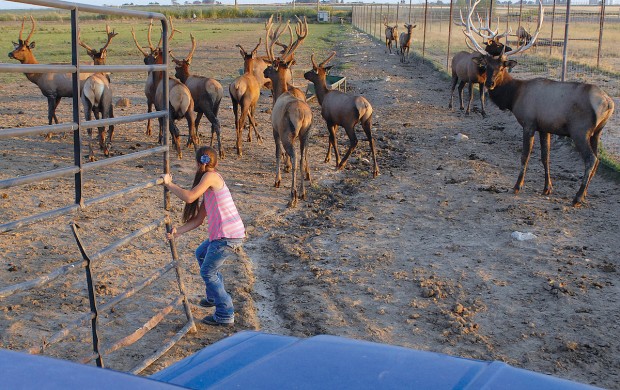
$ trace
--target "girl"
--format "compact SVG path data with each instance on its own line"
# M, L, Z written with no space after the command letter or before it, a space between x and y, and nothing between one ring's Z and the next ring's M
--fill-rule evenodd
M211 147L201 147L196 152L196 165L197 169L192 188L188 190L180 187L172 182L172 177L169 173L162 176L165 186L175 195L186 202L183 213L183 225L177 228L173 227L166 237L170 240L198 227L207 217L209 237L194 251L200 267L200 274L206 284L206 297L200 301L200 305L206 307L215 306L215 313L202 319L203 323L211 325L232 326L234 322L234 309L231 297L225 290L222 276L219 271L229 254L230 247L234 250L240 248L245 237L245 228L231 196L230 192L221 175L216 171L217 163L217 151Z

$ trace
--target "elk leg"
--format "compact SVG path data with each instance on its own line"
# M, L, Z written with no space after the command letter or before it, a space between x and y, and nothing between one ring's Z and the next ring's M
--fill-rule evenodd
M373 161L373 177L377 177L379 174L379 169L376 158L376 153L374 141L372 135L371 127L372 123L372 117L370 117L366 120L362 124L363 129L368 139L372 155Z
M514 187L514 193L516 194L522 189L529 159L533 145L534 141L534 131L524 128L523 135L523 147L521 159L521 163L522 167L516 183Z
M92 145L92 129L88 127L87 132L89 136L89 144L88 142L89 150L89 161L93 162L94 161L95 161L94 153ZM92 118L92 108L89 101L85 99L84 110L85 120L89 122Z
M542 194L547 195L551 194L553 188L550 175L549 166L550 144L550 133L543 132L539 132L539 137L541 144L541 161L543 165L545 173L545 185Z
M175 147L177 150L178 158L182 160L182 152L180 144L180 132L178 128L174 122L175 122L171 117L169 120L169 132L171 133L173 144L174 142ZM158 118L160 126L160 128L163 127L163 118Z
M276 165L276 176L274 185L275 189L280 187L281 179L280 165L281 161L281 145L279 133L274 129L273 132L274 139L275 143Z
M332 148L333 146L336 163L336 168L338 168L340 164L341 161L336 138L336 133L338 128L338 124L328 124L329 138L329 143ZM328 150L328 155L326 159L326 162L330 161L329 160L329 147Z
M61 100L61 98L60 97L56 97L53 105L52 116L52 117L56 125L57 124L60 123L59 122L56 115L56 110ZM51 122L50 123L51 125Z
M197 136L199 136L199 124L202 118L203 114L203 112L202 111L198 111L196 114L196 116L194 126ZM212 134L210 147L213 143L213 134Z
M465 114L468 115L470 114L470 108L473 101L473 82L470 82L466 84L468 84L468 88L469 96L468 105Z
M485 111L485 96L484 83L478 83L480 96L481 106L481 112L484 119L485 117L486 119L487 115Z
M338 166L339 171L340 170L344 169L344 168L349 157L358 144L358 141L356 135L355 136L354 125L353 127L347 128L345 126L345 130L349 138L349 148Z
M282 138L283 147L289 156L291 161L292 182L291 187L291 198L288 204L288 207L292 208L296 206L297 204L298 193L297 188L297 158L296 151L294 146L292 137L288 135Z
M238 120L237 129L237 139L236 143L237 153L240 156L242 156L242 138L243 134L242 134L245 127L245 122L246 118L249 114L249 107L245 106L241 106L241 113Z
M146 135L151 136L152 134L152 126L151 119L148 119L147 122L147 126ZM148 103L147 101L147 112L150 113L152 112L153 103L149 101ZM159 142L161 143L161 137ZM161 133L161 128L160 130L160 135Z
M574 140L576 148L580 153L584 161L585 168L581 186L578 191L573 200L573 206L578 207L582 204L587 193L587 189L599 162L597 157L592 147L592 139L589 143L586 139L581 139L577 140ZM597 139L596 144L598 151L598 141ZM600 136L599 132L598 136Z
M200 140L199 140L195 126L195 122L194 111L191 107L185 112L184 116L187 122L189 130L189 138L186 146L188 147L192 145L194 146L194 150L197 150L200 144Z
M590 180L594 177L598 168L600 161L598 157L598 147L600 139L602 132L600 131L597 133L593 134L591 138L590 139L590 145L593 152L596 157L596 162L592 172L590 176ZM584 198L587 194L587 187L584 193Z
M456 85L458 80L458 76L453 72L451 84L451 93L450 97L449 104L448 108L451 109L453 108L453 96Z
M255 119L255 116L256 106L252 106L249 117L249 123L252 127L256 136L258 144L262 144L263 141L261 136L257 129L257 123ZM250 137L250 133L248 133L248 140L251 141Z
M464 92L464 87L466 83L465 81L462 81L459 83L458 90L460 105L460 109L461 111L464 110L463 96Z

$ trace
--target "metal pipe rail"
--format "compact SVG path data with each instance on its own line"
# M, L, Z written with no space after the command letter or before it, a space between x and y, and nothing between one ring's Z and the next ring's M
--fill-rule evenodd
M162 13L127 10L55 0L27 0L23 1L9 0L15 2L67 10L71 10L71 41L72 59L71 64L0 64L0 72L13 73L71 73L73 83L73 117L70 123L22 128L0 129L0 140L43 134L73 132L74 154L74 165L33 174L0 180L0 189L39 182L43 180L74 175L76 203L0 225L0 233L74 212L78 210L138 192L162 184L162 178L156 178L87 200L82 197L83 173L100 168L143 158L162 152L164 160L163 171L167 174L170 170L169 136L166 130L162 146L88 163L83 162L81 129L163 118L163 128L169 127L170 114L168 110L113 118L84 121L80 119L80 74L146 72L163 71L163 101L169 101L168 52L168 22ZM31 353L40 353L49 345L63 340L74 330L90 321L93 340L93 356L98 366L103 366L103 355L133 343L163 320L165 316L182 303L187 319L182 329L173 337L165 342L164 346L133 368L134 372L145 368L169 349L187 332L196 329L180 274L178 258L174 242L169 243L173 259L137 285L133 286L102 306L104 310L130 297L168 273L171 269L175 268L178 287L177 296L137 331L106 348L100 348L100 338L97 330L98 320L97 298L92 276L91 261L98 260L132 241L165 225L168 232L171 228L168 216L136 230L112 243L90 256L86 254L79 238L76 225L72 225L73 234L83 259L63 266L37 278L0 289L0 299L34 288L40 287L68 273L79 266L84 266L88 288L90 311L46 340L40 345L25 349ZM78 39L79 23L78 12L85 12L159 20L161 24L163 65L82 65L79 61ZM170 193L164 188L164 209L170 209Z

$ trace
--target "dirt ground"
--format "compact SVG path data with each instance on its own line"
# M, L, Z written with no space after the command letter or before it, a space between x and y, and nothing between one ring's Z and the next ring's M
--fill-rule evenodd
M586 205L577 209L570 204L579 186L584 164L567 139L554 139L550 153L554 194L542 197L543 175L537 139L522 193L511 193L520 167L521 129L510 112L500 112L489 100L486 119L481 118L477 97L472 115L448 110L449 80L417 58L403 65L380 44L346 27L343 42L335 42L334 72L347 77L350 92L364 95L374 107L373 127L381 176L372 178L368 143L359 129L360 142L345 171L336 171L334 162L324 163L328 137L316 99L310 102L315 117L309 157L312 179L307 198L292 209L286 207L290 189L290 173L284 173L282 188L274 189L274 149L269 116L271 98L266 90L260 100L258 119L264 143L244 142L244 157L235 156L233 116L226 86L234 76L222 59L241 62L232 40L209 53L195 53L196 73L221 79L226 91L221 110L226 158L219 164L247 227L248 237L243 253L224 268L224 276L238 312L234 329L211 328L198 320L212 311L197 306L203 287L192 252L206 235L206 227L178 238L182 275L198 326L143 374L155 372L226 336L247 329L301 337L330 334L477 359L504 361L514 366L607 388L620 388L620 291L618 281L620 195L618 174L602 166L590 186ZM68 223L78 222L87 249L92 253L163 216L161 188L156 188L22 229L0 234L0 286L16 284L80 259ZM0 347L19 350L38 345L89 309L82 272L77 272L35 293L18 293L0 301ZM95 282L103 303L152 273L154 268L171 260L161 227L95 263ZM72 164L71 137L54 136L49 142L38 136L23 140L2 140L1 179ZM135 301L102 313L102 341L111 343L139 327L177 292L174 274L150 288ZM0 211L6 220L73 202L72 177L0 191ZM45 124L44 99L25 77L13 85L2 86L1 126L7 127ZM158 177L162 165L160 157L124 164L121 170L103 169L90 174L84 188L87 197ZM179 330L185 317L179 309L151 335L135 345L111 354L108 367L126 371L161 346L162 338ZM144 136L144 124L117 125L114 154L118 155L155 146L156 136ZM146 111L142 84L114 74L116 96L130 97L130 108L116 108L117 116ZM71 336L63 345L48 348L44 353L76 361L89 354L89 329ZM193 152L186 149L182 160L171 160L175 182L188 187L193 179ZM299 75L308 68L310 53L299 48L296 84L305 84ZM606 137L620 137L620 120L617 112L605 129ZM179 223L183 203L173 198L172 219ZM522 241L512 237L514 232L533 233L536 238ZM71 118L67 101L58 109L61 118ZM345 152L348 140L340 129L340 151ZM199 127L203 141L208 140L207 125Z

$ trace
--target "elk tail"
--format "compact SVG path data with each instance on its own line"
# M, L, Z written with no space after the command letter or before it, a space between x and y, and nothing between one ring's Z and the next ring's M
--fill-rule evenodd
M363 97L359 97L355 102L356 107L358 114L358 118L361 123L363 123L369 120L372 116L373 111L372 107L368 101L364 98Z

